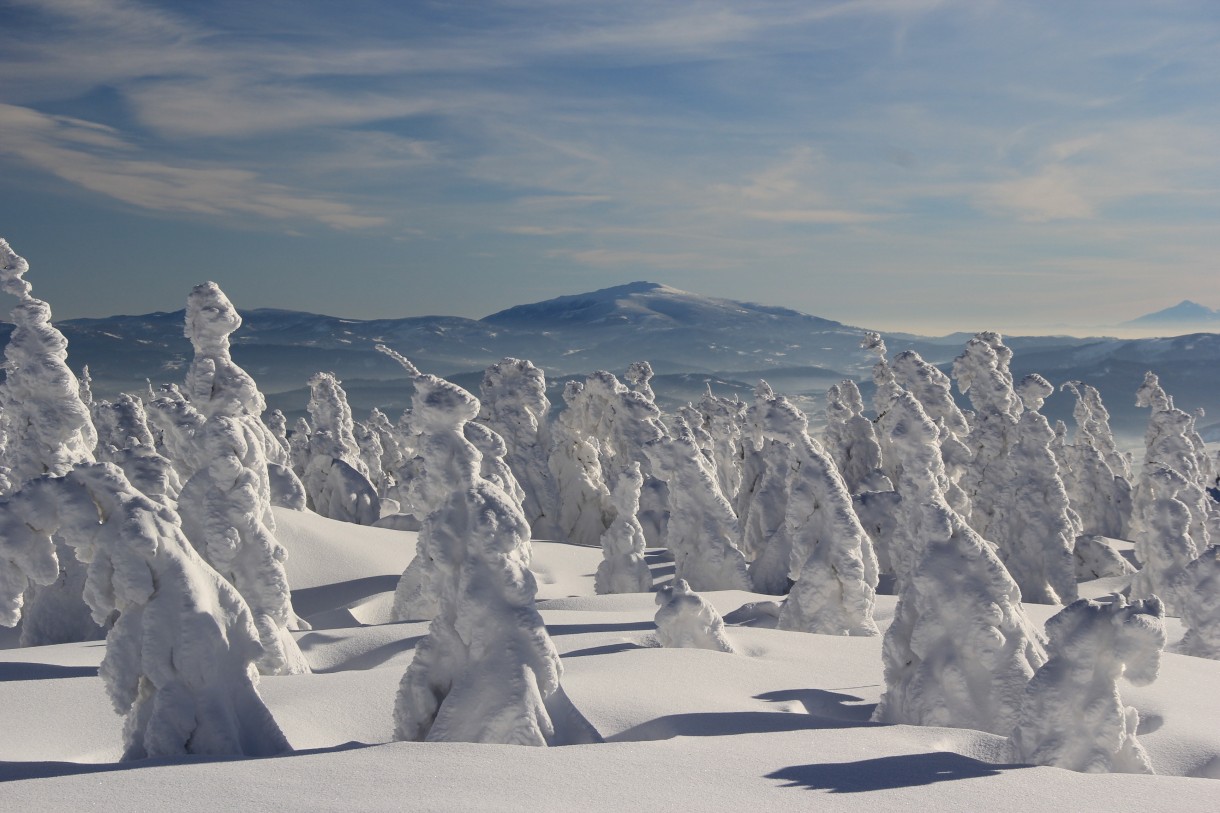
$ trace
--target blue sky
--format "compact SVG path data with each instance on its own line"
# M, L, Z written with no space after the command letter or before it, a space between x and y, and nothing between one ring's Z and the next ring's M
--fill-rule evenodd
M134 0L8 0L0 9L0 234L32 262L31 282L60 318L177 309L194 283L214 278L240 307L278 306L363 318L441 313L478 317L507 306L645 278L705 294L784 305L858 325L935 331L1110 324L1190 298L1220 307L1220 5L1214 2L859 0L852 2L566 2L562 0L455 2L138 2Z

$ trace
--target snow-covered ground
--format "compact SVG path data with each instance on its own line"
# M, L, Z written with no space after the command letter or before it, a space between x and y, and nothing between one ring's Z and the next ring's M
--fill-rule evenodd
M733 590L703 594L726 619L735 654L656 646L654 593L595 596L593 586L601 549L545 542L532 546L541 611L564 664L563 690L607 742L545 749L511 746L392 742L394 695L427 624L389 622L394 586L415 550L415 534L340 523L311 514L275 509L296 609L315 629L294 634L314 673L263 677L258 689L297 753L278 758L213 760L196 758L121 763L121 718L112 711L96 669L105 651L102 642L0 650L0 810L548 810L782 810L786 809L990 811L1213 810L1220 798L1220 786L1202 777L1220 778L1220 662L1166 652L1157 681L1142 689L1120 682L1123 699L1141 712L1139 736L1160 776L1090 775L1013 764L1004 738L969 730L872 724L868 720L882 689L881 637L825 636L740 625L744 620L770 617L743 606L773 598ZM1123 586L1121 578L1081 584L1082 596L1103 596ZM656 582L669 580L674 566L652 551L647 556ZM875 619L883 631L892 618L894 597L878 596ZM1026 610L1041 623L1059 608L1030 604ZM1166 620L1170 643L1183 634L1176 619Z

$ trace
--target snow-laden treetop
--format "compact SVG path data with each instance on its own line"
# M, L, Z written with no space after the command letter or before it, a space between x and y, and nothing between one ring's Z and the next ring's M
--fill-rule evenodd
M206 418L218 415L234 417L242 415L260 415L265 408L265 402L253 378L231 359L229 336L241 326L242 320L236 309L217 284L209 281L194 287L187 301L184 335L192 343L195 355L186 376L187 393L192 402Z

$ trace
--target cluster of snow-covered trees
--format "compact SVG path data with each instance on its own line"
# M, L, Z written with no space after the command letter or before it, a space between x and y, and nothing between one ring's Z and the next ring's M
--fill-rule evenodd
M1 288L19 300L0 387L0 623L22 623L25 645L107 636L103 675L116 708L124 714L127 757L184 753L275 753L288 747L255 690L258 675L309 671L290 631L307 627L293 612L271 505L418 532L418 552L399 582L393 608L397 620L429 620L393 709L396 737L545 745L573 735L552 723L563 667L536 608L531 538L602 546L604 560L595 574L598 593L646 592L654 588L645 548L662 549L675 565L673 582L659 588L658 642L733 652L721 618L696 592L718 589L786 596L776 614L779 629L834 635L878 635L873 602L883 576L899 600L882 646L885 690L874 719L891 723L962 726L1010 736L1019 759L1081 770L1150 770L1135 737L1135 710L1124 707L1114 689L1118 676L1141 683L1155 678L1167 611L1189 629L1180 652L1220 659L1220 511L1208 492L1215 468L1193 425L1149 372L1137 402L1151 410L1145 454L1138 472L1117 448L1098 390L1079 381L1062 385L1076 397L1075 432L1042 416L1042 402L1055 391L1037 374L1014 382L1010 350L996 333L978 333L952 365L953 378L909 351L890 358L879 334L867 334L863 346L875 357L871 416L850 379L829 389L823 432L815 433L796 403L760 382L749 402L713 394L666 415L656 403L647 362L567 382L554 415L544 373L527 360L505 359L486 370L479 397L435 376L386 346L415 387L410 408L396 421L377 410L355 421L341 383L329 372L311 378L307 421L269 412L253 379L230 356L229 337L242 324L239 314L214 282L197 286L187 300L185 333L195 354L184 381L109 402L97 400L68 367L66 340L51 324L48 305L32 297L26 263L0 240ZM1076 599L1078 581L1135 569L1106 539L1134 541L1138 570L1129 593L1107 604ZM1021 602L1067 605L1043 635ZM969 398L970 411L958 407L951 386Z

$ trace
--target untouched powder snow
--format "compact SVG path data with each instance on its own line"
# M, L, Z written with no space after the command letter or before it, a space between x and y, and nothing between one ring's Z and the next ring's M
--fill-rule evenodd
M1220 662L1166 652L1157 681L1146 687L1122 686L1122 701L1140 713L1139 739L1159 776L1097 775L1015 764L1004 738L972 730L868 723L881 690L881 638L817 635L729 625L736 654L655 646L654 594L594 595L592 574L603 557L600 548L536 542L531 567L538 576L540 610L565 667L563 686L571 702L608 742L548 749L454 743L393 743L391 711L398 682L427 626L420 622L324 627L319 617L349 604L390 602L395 577L414 550L415 534L342 524L304 513L275 509L298 607L316 629L295 634L314 674L261 677L259 692L297 754L268 760L156 759L115 767L121 752L121 719L111 711L96 671L105 649L85 643L0 651L0 707L5 709L0 752L0 809L154 810L172 797L175 809L209 811L220 809L541 811L618 811L639 807L712 811L826 809L857 811L932 809L949 813L1039 810L1206 810L1214 807L1217 785L1199 776L1220 776L1220 700L1204 688L1220 681ZM712 591L701 595L726 617L745 605L772 597L737 591ZM1082 584L1081 594L1096 598L1122 587L1121 578ZM878 596L874 618L883 629L893 618L894 596ZM673 564L648 551L654 577L668 580ZM1061 608L1027 604L1031 617L1041 624ZM1165 622L1171 643L1181 638L1182 626L1172 617Z

